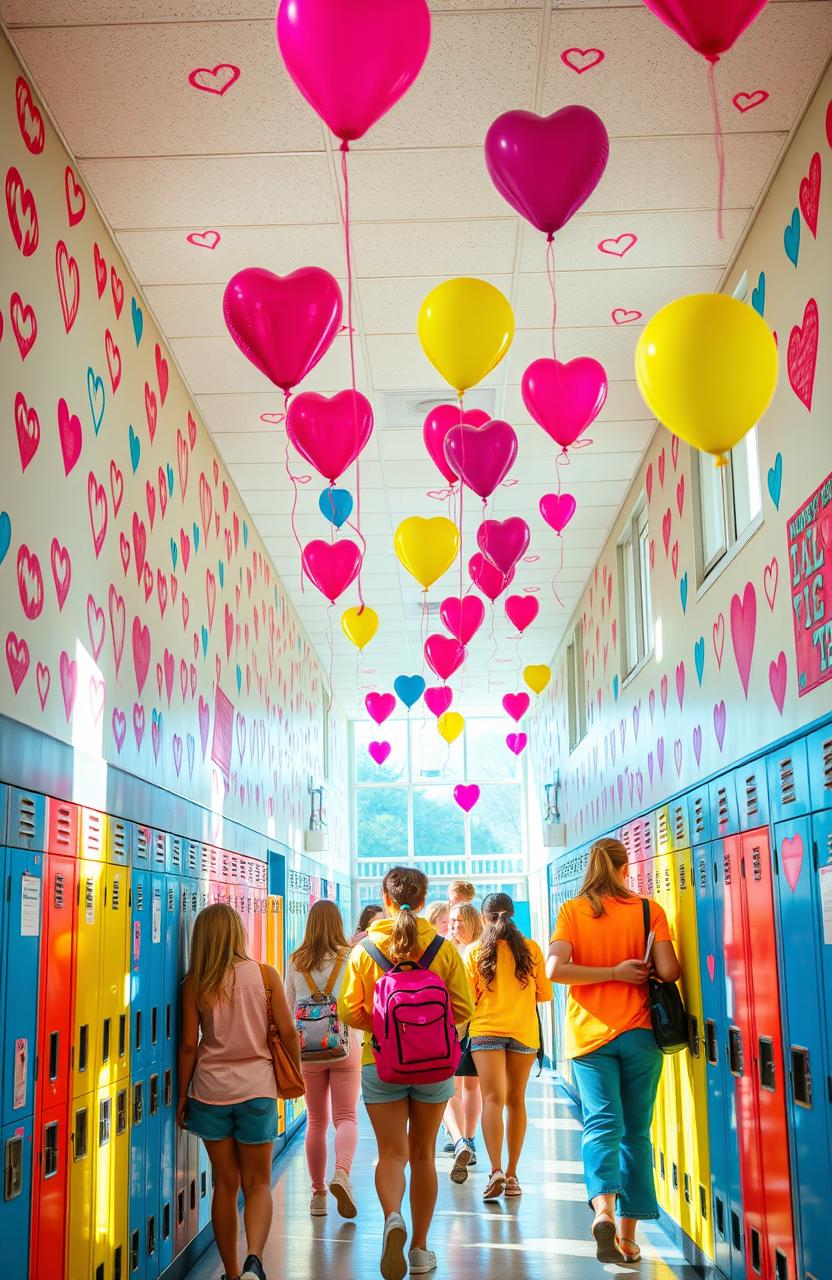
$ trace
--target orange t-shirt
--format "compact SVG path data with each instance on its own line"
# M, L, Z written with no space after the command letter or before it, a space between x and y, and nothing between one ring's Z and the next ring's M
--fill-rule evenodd
M624 961L643 958L646 943L641 898L634 894L630 899L604 898L604 914L596 918L587 899L581 896L569 900L561 907L551 941L569 943L572 947L571 961L578 965L593 967L612 967ZM570 1058L580 1057L599 1048L624 1032L638 1028L650 1028L651 1024L647 998L647 986L608 980L595 984L570 986L568 990L566 1055ZM671 940L666 914L660 905L650 899L650 923L657 942Z

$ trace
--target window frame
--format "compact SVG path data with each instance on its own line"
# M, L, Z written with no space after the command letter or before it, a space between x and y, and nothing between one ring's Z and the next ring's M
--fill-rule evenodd
M734 471L734 451L747 442L753 447L759 488L762 494L758 444L755 425L729 453L725 464L719 468L720 479L723 538L720 550L706 560L705 551L703 495L700 468L708 463L709 457L690 445L694 534L694 547L698 598L707 590L764 523L764 504L760 501L760 509L743 528L737 529L736 508L737 504Z
M617 544L617 563L620 587L619 602L619 625L621 633L622 687L653 657L655 643L652 610L652 585L650 581L649 550L649 514L646 494L642 493L635 504L624 531ZM632 610L636 626L635 658L631 654L631 639L628 618L630 612L624 561L629 547L631 558L631 570L633 597ZM645 567L642 562L642 546L647 545L646 586L644 581Z

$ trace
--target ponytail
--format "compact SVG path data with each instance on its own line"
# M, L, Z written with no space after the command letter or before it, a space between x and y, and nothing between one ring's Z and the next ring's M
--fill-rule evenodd
M395 963L413 958L418 947L419 935L416 912L422 908L427 894L428 881L423 872L405 867L394 867L386 875L383 882L383 892L396 911L388 949L390 957Z
M594 843L590 850L588 862L579 894L587 898L591 907L593 916L597 918L605 914L603 898L610 897L625 900L631 897L631 891L622 882L621 871L628 863L627 850L621 841L613 838L602 838Z
M514 922L514 903L509 895L502 893L488 894L482 904L482 915L484 926L477 955L477 966L487 986L491 987L496 975L498 943L502 941L507 943L513 955L515 966L515 976L524 989L534 971L534 963L527 942Z

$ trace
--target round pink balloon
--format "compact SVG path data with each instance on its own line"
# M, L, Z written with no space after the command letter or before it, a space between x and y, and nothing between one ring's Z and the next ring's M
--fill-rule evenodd
M549 358L538 359L528 366L523 375L521 386L523 402L532 417L562 449L569 447L595 419L605 403L608 387L606 372L599 362L589 357L579 357L565 363Z
M506 421L493 419L480 426L470 426L464 423L451 427L445 438L444 450L447 463L461 478L464 483L482 498L488 498L509 472L517 456L518 444L515 431Z
M469 813L477 803L480 797L480 787L476 784L458 784L454 790L454 799L459 806L464 812Z
M720 55L730 49L745 29L753 22L768 0L645 0L647 7L667 26L691 47L710 61L717 61Z
M474 583L493 603L510 584L514 577L514 570L507 574L503 573L480 553L476 553L469 559L469 575Z
M505 602L505 612L513 626L522 634L537 617L539 610L539 602L534 596L520 595L510 595Z
M514 516L502 521L494 519L483 520L477 531L477 544L484 555L504 574L509 574L528 549L530 538L529 526L523 518Z
M458 406L450 404L443 404L432 409L425 418L423 426L423 441L432 460L446 480L453 485L459 478L449 465L444 455L444 444L448 431L461 422L474 426L479 426L490 420L487 411L479 409L466 410L461 414Z
M448 685L430 687L425 690L424 699L428 708L437 718L444 714L450 707L453 699L453 691Z
M508 693L503 696L502 703L503 707L507 713L515 722L519 722L526 713L530 704L530 699L528 694L524 692Z
M365 696L365 708L376 724L380 725L386 721L396 708L396 696L388 692L384 693L370 692Z
M282 278L263 268L247 268L234 275L226 286L223 299L223 315L231 336L243 354L275 384L287 393L297 386L328 350L341 324L343 307L340 286L331 274L319 267L303 267Z
M599 116L587 107L571 104L544 118L526 110L512 110L498 117L489 128L485 141L485 160L493 183L505 200L537 229L552 237L589 198L603 175L609 155L609 140L605 126Z
M572 518L576 509L576 500L573 495L565 492L560 494L547 494L540 499L539 506L540 513L546 522L556 533L560 534Z
M430 14L426 0L281 0L276 17L277 42L288 70L298 89L335 135L347 143L359 138L407 92L422 68L430 43Z
M307 543L302 552L302 562L305 573L326 598L334 603L356 577L359 571L362 559L360 550L357 544L348 539L340 539L333 543L320 540L314 540Z
M485 606L478 596L471 595L462 597L449 597L442 601L439 612L442 623L461 644L467 645L484 621L485 615Z
M457 671L466 658L466 651L465 646L455 639L438 633L428 635L424 645L424 652L427 663L440 679L446 680Z
M298 452L329 481L334 483L355 460L366 445L372 433L374 419L371 404L362 393L344 390L329 398L314 392L302 392L290 402L286 420L287 435Z

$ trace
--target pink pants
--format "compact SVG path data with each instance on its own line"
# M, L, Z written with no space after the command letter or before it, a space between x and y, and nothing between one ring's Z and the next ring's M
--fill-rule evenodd
M306 1086L307 1122L305 1144L307 1162L313 1189L317 1192L326 1190L327 1134L330 1117L330 1097L332 1119L335 1129L335 1167L349 1174L357 1143L357 1104L361 1078L361 1049L353 1036L349 1057L330 1063L304 1063L302 1068Z

